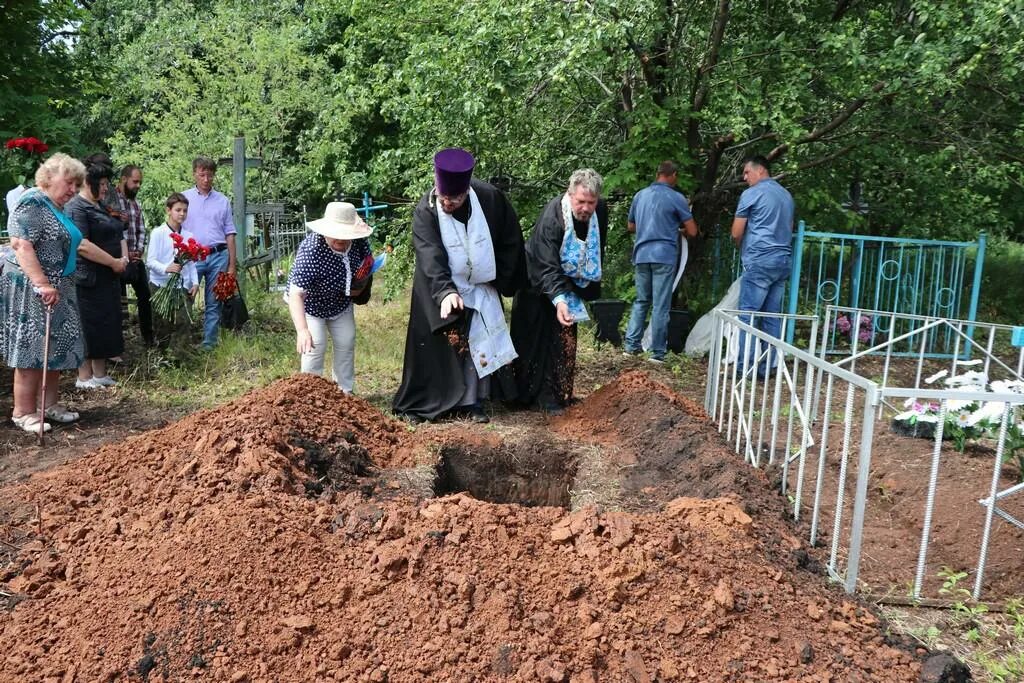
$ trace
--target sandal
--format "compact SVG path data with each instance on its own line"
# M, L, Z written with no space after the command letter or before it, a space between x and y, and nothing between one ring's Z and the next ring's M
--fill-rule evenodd
M38 434L40 425L39 415L35 413L31 413L18 417L13 415L12 420L17 427L29 433ZM44 433L50 431L51 427L49 423L43 422L43 429Z
M70 411L65 407L58 404L53 404L45 409L45 417L57 422L66 424L78 420L80 416L78 412Z

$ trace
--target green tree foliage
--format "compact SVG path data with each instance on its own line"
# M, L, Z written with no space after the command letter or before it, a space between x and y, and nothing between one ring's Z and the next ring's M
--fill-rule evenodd
M630 193L650 179L656 161L671 156L686 165L683 184L697 205L699 222L707 228L727 218L741 185L738 172L742 158L753 151L766 154L799 197L802 216L823 227L950 236L1006 228L1007 195L1019 188L1021 117L1021 3L989 0L966 4L941 2L818 2L799 0L766 3L630 1L505 2L486 0L454 6L433 0L412 3L320 0L315 28L334 49L335 91L356 103L353 111L334 110L321 120L319 159L339 158L339 175L362 173L373 188L420 189L429 183L429 153L445 144L463 144L477 151L487 172L513 175L519 202L534 206L563 181L573 167L590 164L605 173L612 188ZM861 180L873 208L869 224L840 209L850 182ZM356 156L338 156L338 139L361 140Z
M14 137L38 137L55 150L67 149L77 141L77 126L73 116L73 105L85 75L79 71L73 60L72 43L80 10L71 0L9 0L0 4L0 115L0 143ZM6 189L21 180L0 168L0 181Z
M478 154L481 175L509 177L513 199L528 224L576 166L594 166L606 176L611 195L625 199L651 179L657 161L672 157L684 165L681 181L705 230L727 223L742 185L738 173L744 155L765 153L797 198L800 216L821 229L939 237L972 237L980 228L1012 236L1020 233L1024 136L1021 70L1024 63L1024 0L895 0L775 0L757 3L722 0L478 0L464 4L427 0L292 0L274 4L227 0L168 0L146 6L121 0L95 0L88 7L76 50L84 69L103 82L87 91L88 106L76 120L82 140L107 142L119 162L141 162L148 172L144 198L153 199L189 183L189 161L194 154L227 155L233 134L244 133L267 164L252 179L263 196L319 205L330 196L359 192L414 198L430 184L430 157L440 146L464 145ZM853 180L865 188L866 217L841 208Z
M154 7L116 0L99 0L93 8L94 18L83 27L82 46L104 56L112 86L107 94L94 97L88 119L91 127L110 126L108 141L116 163L140 163L146 174L143 197L151 206L191 184L191 160L196 156L226 157L231 154L233 136L246 135L249 154L262 157L264 165L248 179L256 194L302 202L309 198L307 183L316 173L305 156L306 138L321 110L333 106L328 88L331 78L324 59L308 50L308 32L298 3L197 3L175 0ZM230 168L219 173L221 189L230 188Z

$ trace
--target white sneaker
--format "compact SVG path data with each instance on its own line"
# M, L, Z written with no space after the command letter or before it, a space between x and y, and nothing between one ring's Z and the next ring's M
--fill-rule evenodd
M86 380L77 379L75 385L76 389L88 390L99 389L103 387L103 385L97 382L95 378L91 378Z
M59 404L55 404L45 408L45 416L50 419L56 422L65 424L74 422L80 418L79 412L72 411Z
M118 383L109 376L94 376L91 380L101 387L113 387Z

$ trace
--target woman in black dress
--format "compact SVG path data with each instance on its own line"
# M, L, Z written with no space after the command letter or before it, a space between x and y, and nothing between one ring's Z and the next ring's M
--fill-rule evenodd
M73 220L85 239L99 247L100 253L80 256L75 274L79 306L85 345L85 361L80 367L76 388L91 389L112 386L117 383L107 375L107 359L118 356L123 352L121 297L119 276L124 270L127 263L127 248L124 238L124 225L120 219L109 214L100 202L110 189L111 167L100 163L86 165L86 179L79 193L65 205L65 213Z

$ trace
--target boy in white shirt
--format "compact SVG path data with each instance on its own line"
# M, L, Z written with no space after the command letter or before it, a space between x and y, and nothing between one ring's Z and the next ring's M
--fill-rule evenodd
M166 286L173 273L180 273L181 277L180 281L181 287L187 291L190 298L194 297L198 289L198 280L195 262L191 261L181 264L175 261L174 241L170 238L172 233L179 233L186 243L192 236L191 232L181 229L188 212L188 200L182 193L172 193L165 202L166 218L165 223L151 232L146 261L150 284L157 288Z

